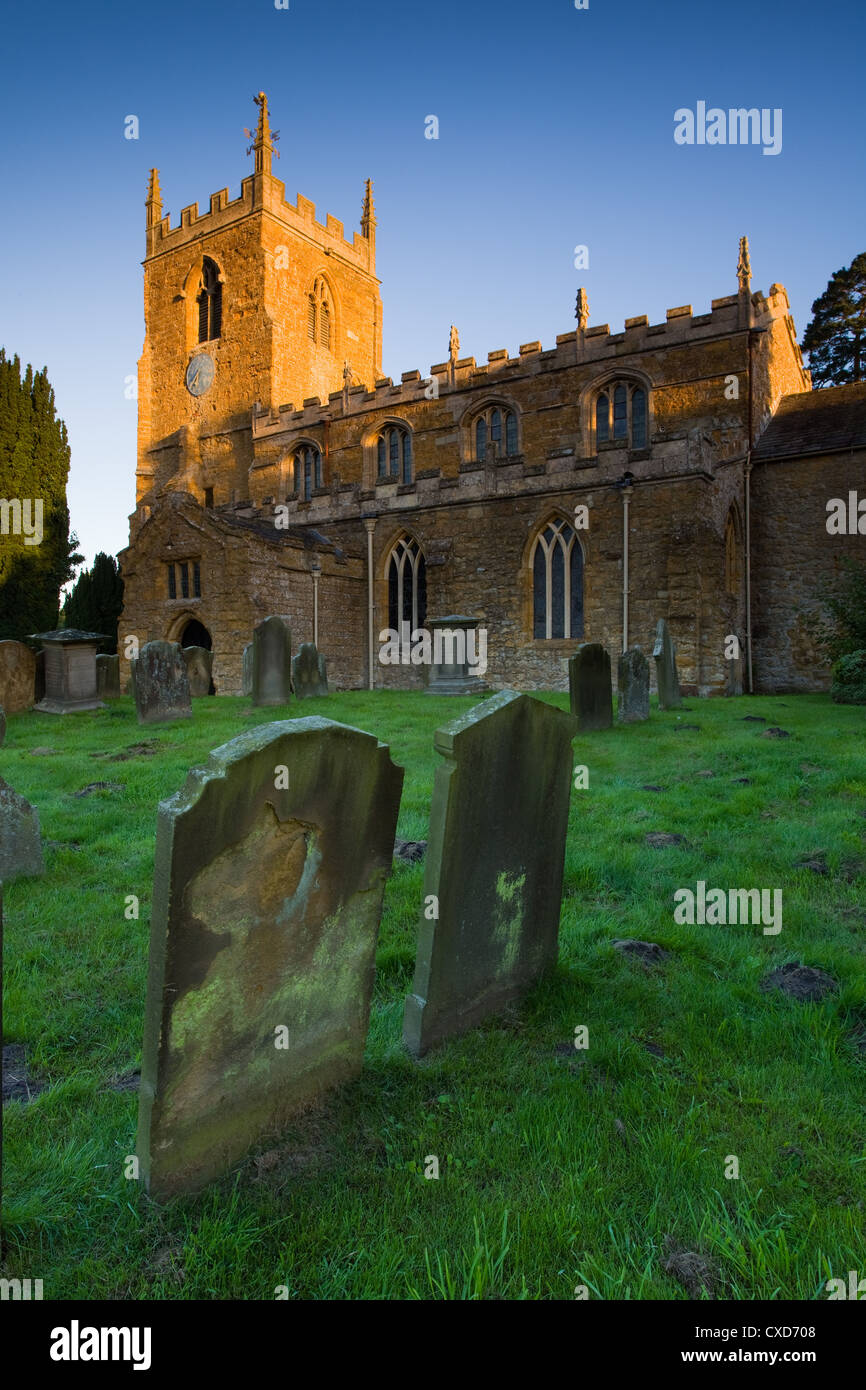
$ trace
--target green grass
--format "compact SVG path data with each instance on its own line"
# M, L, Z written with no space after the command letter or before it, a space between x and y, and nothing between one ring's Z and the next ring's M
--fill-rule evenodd
M589 789L572 792L558 970L521 1005L414 1064L401 1049L402 1001L411 984L424 866L396 865L386 893L365 1069L359 1081L327 1097L270 1148L200 1196L157 1207L122 1172L135 1143L137 1094L111 1086L140 1065L156 806L218 744L273 715L242 699L196 700L194 720L140 729L128 698L93 716L14 716L1 755L3 777L38 806L47 849L45 878L5 886L5 1041L27 1044L29 1069L48 1086L33 1101L5 1106L5 1275L44 1279L45 1298L272 1299L277 1285L304 1299L570 1299L579 1284L594 1298L685 1299L688 1291L665 1268L670 1248L698 1252L712 1262L721 1298L824 1298L826 1279L866 1270L866 1056L861 1049L866 1030L866 766L863 710L813 696L688 702L690 709L575 741L575 762L589 766ZM379 735L406 771L398 834L425 839L434 767L433 729L471 706L471 700L357 692L291 705L290 715L325 714ZM783 888L784 927L777 937L752 926L676 926L672 893L700 879L710 886ZM825 969L840 982L839 993L809 1005L758 988L767 970L792 959ZM671 957L650 971L612 949L613 938L658 940ZM149 737L158 740L158 755L114 762L103 757ZM653 830L681 833L688 845L652 850L643 837ZM750 712L792 732L788 740L764 739ZM794 865L819 849L826 854L826 876ZM98 779L122 785L78 800L71 794ZM589 1049L570 1046L580 1023L589 1026ZM439 1157L439 1181L424 1179L425 1158ZM129 893L140 898L139 920L123 915ZM739 1180L724 1177L728 1154L739 1158ZM542 696L565 709L567 696Z

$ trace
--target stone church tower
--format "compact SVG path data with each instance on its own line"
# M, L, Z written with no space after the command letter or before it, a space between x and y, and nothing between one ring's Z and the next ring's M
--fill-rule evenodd
M325 223L316 221L315 205L299 195L296 206L286 201L284 184L271 173L274 149L265 94L258 94L258 123L250 150L255 156L254 172L243 180L239 197L230 201L228 188L214 194L204 215L195 204L182 209L179 227L163 216L158 171L152 169L147 199L147 245L144 263L145 341L139 367L137 503L152 493L186 492L211 507L247 498L252 452L249 421L253 403L268 410L342 389L345 379L370 382L381 374L382 308L375 268L375 219L370 181L366 185L360 230L347 242L341 222L329 214Z

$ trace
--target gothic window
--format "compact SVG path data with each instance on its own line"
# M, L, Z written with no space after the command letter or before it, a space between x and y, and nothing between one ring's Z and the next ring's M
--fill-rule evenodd
M323 488L323 470L321 453L317 446L306 444L299 447L295 452L293 458L294 490L302 500L310 501L314 489Z
M399 539L393 548L387 561L388 599L388 626L402 637L401 623L410 623L410 633L423 626L426 619L427 598L426 593L426 568L424 556L417 542L412 537L404 536Z
M583 555L573 527L566 520L554 520L547 524L536 540L531 561L533 580L533 636L537 639L571 639L583 636Z
M398 480L405 484L412 483L413 466L411 433L405 428L397 425L389 425L378 435L377 446L377 480Z
M727 593L736 596L739 589L739 567L737 527L733 507L728 513L725 530L725 588Z
M167 563L168 595L170 599L183 598L201 598L201 574L199 561L186 561L177 563L171 562Z
M634 450L645 448L648 442L648 403L645 388L633 382L625 381L608 384L595 400L594 418L596 446L611 441L621 441Z
M516 455L519 451L517 420L514 412L497 405L491 405L475 418L475 459L482 463L486 460L488 443L494 444L497 457Z
M206 342L221 337L222 291L218 267L210 258L204 258L202 267L201 288L197 299L199 314L199 342Z
M332 306L329 288L324 278L318 277L315 282L312 290L307 298L307 331L309 339L330 351L332 340Z

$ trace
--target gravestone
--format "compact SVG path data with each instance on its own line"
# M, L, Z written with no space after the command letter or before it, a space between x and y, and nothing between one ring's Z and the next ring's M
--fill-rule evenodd
M0 746L2 746L5 740L5 738L7 723L5 712L1 704L0 706Z
M681 705L682 701L676 664L676 650L666 620L662 618L658 620L653 654L656 665L656 675L659 705L661 709L675 708Z
M119 671L119 655L98 654L96 659L97 692L101 700L119 698L121 694Z
M0 882L17 877L31 877L43 874L44 868L38 813L35 808L0 778Z
M569 660L569 685L571 714L577 718L579 730L585 732L610 728L613 723L613 711L610 656L603 646L597 643L584 643Z
M141 647L137 658L131 661L131 682L139 724L152 723L191 717L190 691L185 662L179 644L165 641L151 641Z
M565 844L572 773L571 742L577 732L576 720L554 707L515 691L503 691L437 731L433 746L447 761L436 768L413 990L405 1002L404 1044L418 1057L445 1038L464 1032L523 993L556 962Z
M436 619L428 619L427 626L431 633L430 672L426 692L432 695L482 695L489 688L477 673L482 661L486 664L486 629L483 636L484 648L481 648L481 630L477 619L464 615L455 614ZM404 622L404 628L408 629L410 625Z
M206 767L191 771L182 790L159 806L137 1149L143 1182L157 1199L193 1190L228 1170L258 1141L279 1132L289 1117L328 1088L360 1074L368 1025L376 945L385 883L390 871L403 774L374 736L326 719L308 718L264 724L214 750Z
M638 722L649 718L649 663L639 646L634 646L620 656L618 662L618 722L623 723Z
M245 645L243 649L242 662L242 694L248 696L252 694L253 682L253 644L252 642Z
M207 696L211 693L213 653L205 648L193 645L182 649L185 664L190 687L190 696L195 697Z
M289 702L291 691L291 630L290 619L286 616L274 615L267 618L253 630L253 678L252 691L253 703L258 706L285 704Z
M41 640L44 657L44 695L35 708L41 712L63 714L104 708L98 696L96 659L98 646L106 639L104 635L72 628L66 628L33 635L33 640Z
M329 693L327 680L326 659L311 642L300 645L297 655L292 660L292 679L294 696L298 699L325 695Z
M17 713L31 708L35 700L35 678L36 662L34 654L27 646L20 642L11 640L2 640L0 644L0 702L8 714Z

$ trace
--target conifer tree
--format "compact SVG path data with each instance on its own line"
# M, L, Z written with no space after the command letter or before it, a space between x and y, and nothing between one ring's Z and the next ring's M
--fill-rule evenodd
M813 318L807 327L801 345L801 350L808 353L813 386L821 387L866 381L866 251L856 256L850 266L834 273L825 291L812 305Z
M123 583L117 559L100 551L96 556L92 569L82 571L67 598L64 609L65 626L106 634L107 641L101 643L100 650L114 654L117 647L117 627L123 604Z

